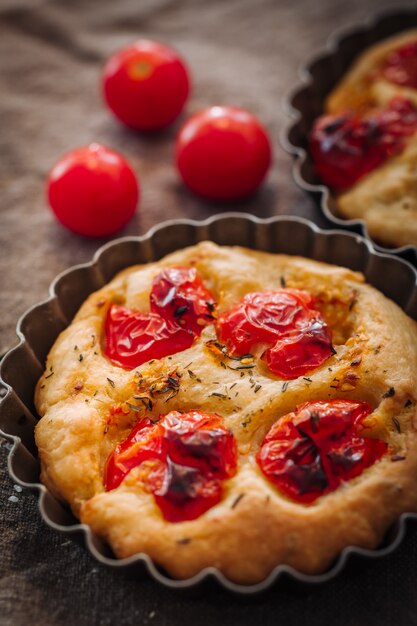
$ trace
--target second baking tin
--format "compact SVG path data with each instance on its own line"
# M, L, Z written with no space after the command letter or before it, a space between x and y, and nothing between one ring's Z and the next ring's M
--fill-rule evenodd
M310 63L301 69L301 84L295 87L284 103L291 120L282 137L283 147L294 156L293 176L298 186L312 195L321 208L326 218L336 227L350 230L369 238L366 222L359 219L350 220L338 217L333 196L330 189L320 181L315 172L313 163L308 150L308 136L316 118L324 113L324 101L330 92L345 74L357 56L366 49L378 42L400 32L417 26L417 7L401 10L385 12L372 17L360 26L341 31L331 36L324 51L316 55ZM394 248L386 248L374 242L375 247L380 251L392 253L417 265L417 248L411 245Z
M73 316L88 295L105 284L119 271L134 264L154 261L175 250L208 239L222 245L240 245L259 250L302 256L362 271L368 281L395 301L413 318L417 319L417 271L403 260L377 252L367 240L354 234L338 231L323 231L310 222L300 218L278 217L264 220L238 213L218 216L202 222L178 220L161 224L142 237L129 237L113 241L99 249L92 262L72 268L57 277L50 287L50 298L30 309L20 320L17 327L19 344L6 355L1 365L0 380L7 388L7 393L0 405L0 434L4 434L13 444L9 459L9 469L12 479L38 493L40 513L47 524L56 530L75 537L85 543L89 551L101 564L120 570L129 570L135 575L146 572L162 585L176 590L206 587L211 581L235 593L252 594L264 591L273 585L288 580L314 585L327 582L343 571L346 565L356 560L380 557L394 551L401 541L408 525L417 523L417 514L404 513L387 534L384 545L375 551L349 546L326 573L318 575L305 575L285 565L278 565L265 580L258 584L249 586L238 585L228 580L216 568L207 568L189 580L174 580L160 571L146 554L139 554L127 559L117 560L103 541L93 534L88 526L79 523L67 508L54 497L39 481L39 466L33 431L38 418L33 402L34 388L43 370L46 356L58 335L70 322Z

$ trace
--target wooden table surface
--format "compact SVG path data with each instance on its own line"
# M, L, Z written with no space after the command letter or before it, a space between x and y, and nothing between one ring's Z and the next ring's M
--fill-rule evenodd
M288 121L282 104L286 94L298 81L297 68L319 50L333 31L362 23L374 12L397 4L378 0L314 0L146 0L93 1L0 0L0 224L0 274L2 302L0 321L0 355L16 343L14 329L18 317L30 306L46 298L48 286L57 273L70 266L90 259L102 241L82 239L63 229L53 218L44 201L45 176L53 163L64 151L97 140L126 154L140 178L142 197L137 215L120 235L143 233L162 220L185 217L201 219L225 210L242 210L264 217L282 214L301 215L323 224L323 218L310 199L297 189L291 177L291 159L280 146L280 134ZM233 597L219 589L194 597L167 591L148 579L134 580L98 565L83 548L45 526L38 513L35 495L17 489L6 472L8 444L0 437L0 624L69 625L122 625L261 624L417 624L416 568L417 546L416 532L410 531L399 550L388 558L352 569L324 587L278 587L257 601ZM181 185L173 165L173 142L180 123L191 113L212 104L235 104L256 113L266 126L273 142L274 162L267 180L256 195L240 203L211 203L195 197ZM175 126L151 137L126 130L111 117L101 101L99 86L100 68L109 54L124 44L142 36L173 44L187 60L193 77L193 91L186 112Z

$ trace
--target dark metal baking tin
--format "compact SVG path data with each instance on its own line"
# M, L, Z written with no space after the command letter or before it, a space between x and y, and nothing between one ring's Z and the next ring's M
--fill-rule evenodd
M8 460L9 474L17 483L38 492L40 513L47 524L55 529L80 539L99 562L117 569L133 570L134 576L146 571L160 583L175 590L206 587L214 583L236 593L252 594L264 591L274 584L290 580L308 584L324 583L335 577L349 564L359 559L377 558L392 552L400 544L409 523L416 524L417 514L404 514L388 532L383 546L376 550L367 550L354 547L346 548L328 572L318 575L305 575L287 566L280 565L261 583L249 586L238 585L228 580L215 568L207 568L188 580L174 580L159 570L147 555L139 554L127 559L117 560L103 541L92 533L89 527L78 522L66 506L60 503L39 481L39 465L34 438L34 427L38 419L33 403L34 387L43 371L46 357L57 336L70 322L73 316L88 295L105 284L120 270L134 264L154 261L173 251L203 240L211 240L221 245L240 245L269 252L303 256L330 263L345 266L364 273L368 281L395 301L412 317L417 319L417 271L406 261L377 251L368 240L355 234L341 231L323 231L310 222L301 218L278 217L264 220L238 213L227 213L204 221L178 220L164 223L152 229L146 236L118 239L99 249L92 262L74 267L59 275L52 283L48 299L32 308L22 316L17 325L18 345L7 353L1 364L0 381L8 390L0 405L0 431L13 445Z
M369 233L365 222L359 219L349 220L337 216L335 201L330 189L322 183L316 173L308 148L308 136L316 118L323 113L325 99L361 52L376 43L400 32L417 26L417 7L400 10L384 12L367 20L359 27L342 30L330 37L324 50L315 56L311 62L300 70L301 85L297 85L283 103L291 121L280 138L284 149L294 156L293 174L294 180L300 188L312 195L322 210L326 218L336 227L350 230L369 238ZM417 247L410 245L394 248L386 248L374 241L376 249L397 255L417 265Z

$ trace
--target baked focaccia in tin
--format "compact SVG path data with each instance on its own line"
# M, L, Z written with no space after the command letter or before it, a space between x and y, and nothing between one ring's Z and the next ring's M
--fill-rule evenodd
M174 578L187 579L210 565L218 568L228 579L245 585L261 581L281 562L307 573L324 572L345 546L377 547L388 528L403 511L417 511L417 452L416 413L417 325L395 304L363 280L361 273L303 258L204 243L173 253L157 262L126 269L88 298L52 347L36 391L36 406L41 418L35 430L44 484L59 498L69 504L77 517L108 543L119 558L144 552Z
M387 246L417 245L417 158L417 28L378 43L361 53L347 73L334 88L325 101L324 114L315 123L310 136L310 149L318 176L334 191L336 212L348 219L363 219L372 238Z

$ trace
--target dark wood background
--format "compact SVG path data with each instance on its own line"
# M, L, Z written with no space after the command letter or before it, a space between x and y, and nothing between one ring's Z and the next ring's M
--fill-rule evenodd
M322 223L320 213L291 179L291 158L281 149L279 137L287 121L282 104L285 95L298 81L297 68L319 50L334 30L363 23L373 12L398 4L379 0L225 0L71 0L0 0L0 273L2 304L0 319L0 354L16 343L14 330L17 319L28 307L46 298L48 285L58 272L72 265L89 260L102 241L86 240L67 232L55 222L44 201L44 179L53 162L66 150L97 140L123 152L130 159L141 180L142 197L138 215L121 234L142 234L159 221L180 217L203 218L225 210L244 210L263 217L281 214L298 214ZM83 548L45 526L38 513L36 499L29 491L18 492L6 472L8 445L0 437L0 624L45 626L72 625L155 625L309 624L381 625L417 624L417 535L411 529L399 550L388 558L354 567L329 584L320 587L278 586L257 601L232 596L218 589L194 597L167 591L147 578L133 580L98 565ZM268 129L274 146L274 163L266 183L256 195L240 204L206 203L186 191L179 181L172 162L173 143L178 127L186 115L212 104L232 104L245 107L259 116ZM122 128L106 111L99 93L100 69L108 54L141 35L173 44L187 60L193 77L193 92L186 112L175 126L160 134L145 137Z

